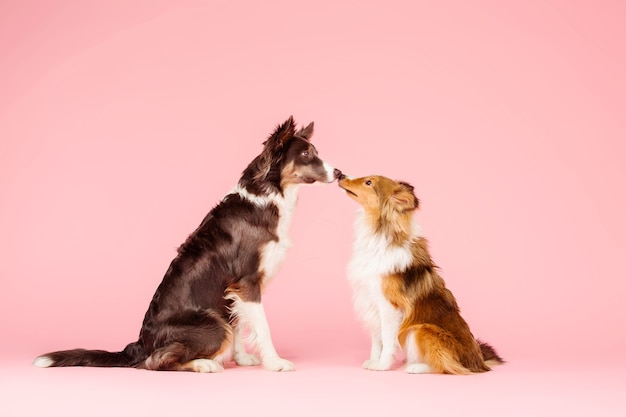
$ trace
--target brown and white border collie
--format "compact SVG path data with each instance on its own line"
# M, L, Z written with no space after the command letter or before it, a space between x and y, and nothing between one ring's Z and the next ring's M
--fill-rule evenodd
M316 182L331 183L341 173L319 158L316 149L310 142L313 131L313 123L297 131L292 116L265 141L263 150L245 169L236 187L208 213L199 226L178 249L178 254L171 263L147 310L137 341L129 344L120 352L78 349L48 353L35 359L34 365L42 367L81 366L110 367L131 367L153 370L174 370L204 372L222 372L224 362L232 357L238 365L256 365L261 363L265 369L273 371L293 371L294 365L278 355L273 345L261 298L262 290L279 269L290 243L288 233L300 186ZM245 326L261 358L246 351L244 338Z
M338 185L361 205L355 224L355 239L353 256L348 268L349 278L353 287L355 309L361 317L370 333L372 342L370 359L365 361L363 367L370 370L387 370L392 367L397 345L405 349L407 364L405 370L409 373L437 373L466 374L488 371L491 365L503 362L492 347L475 339L465 321L461 316L455 298L445 285L429 253L427 242L421 235L420 227L414 222L412 216L419 205L412 186L404 182L397 182L382 176L372 176L351 179L341 175Z

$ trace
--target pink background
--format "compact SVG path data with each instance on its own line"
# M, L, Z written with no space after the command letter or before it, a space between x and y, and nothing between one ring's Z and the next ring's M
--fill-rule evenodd
M429 414L522 415L621 415L624 411L626 265L626 118L626 5L617 1L456 1L203 1L199 0L31 1L0 1L0 390L2 415L114 415L135 409L160 413L226 410L234 403L244 411L284 415L325 409L367 415L387 410L430 410ZM493 344L510 363L488 374L465 378L366 372L359 368L368 351L368 339L353 314L345 266L350 257L355 204L334 185L303 188L291 233L294 245L282 270L267 291L265 303L277 350L297 365L294 375L271 374L258 369L228 369L221 375L162 374L116 369L36 369L29 365L35 355L51 350L78 347L118 350L136 339L145 310L177 247L233 185L275 125L292 114L300 123L317 122L313 140L323 158L350 175L381 174L413 183L423 206L417 217L431 243L432 252L475 335Z

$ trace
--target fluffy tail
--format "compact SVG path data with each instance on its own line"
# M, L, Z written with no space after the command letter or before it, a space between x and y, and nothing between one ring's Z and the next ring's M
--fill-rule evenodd
M505 363L505 361L498 355L493 347L486 343L477 340L478 344L479 344L484 361L487 366L492 367L492 366Z
M124 350L120 352L110 352L102 350L93 350L77 349L47 353L36 358L33 363L36 367L60 367L77 366L100 367L133 367L148 358L143 348L137 341L126 346Z

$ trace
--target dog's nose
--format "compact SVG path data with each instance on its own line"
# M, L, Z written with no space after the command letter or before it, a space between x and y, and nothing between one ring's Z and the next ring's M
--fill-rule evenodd
M341 178L345 177L340 170L335 168L334 171L334 177L337 179L343 179Z

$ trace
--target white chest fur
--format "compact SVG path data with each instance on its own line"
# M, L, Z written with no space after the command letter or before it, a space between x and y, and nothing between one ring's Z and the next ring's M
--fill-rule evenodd
M386 275L406 269L412 263L412 254L410 248L391 244L390 239L375 233L371 226L367 222L363 210L359 209L354 227L355 235L352 258L348 266L348 277L353 289L355 311L370 329L378 327L380 307L388 304L382 292L382 279Z
M248 193L243 187L238 185L231 191L237 193L250 202L260 207L264 208L272 204L278 208L279 214L279 218L276 230L277 240L268 242L260 250L260 260L259 271L264 275L264 284L267 284L275 275L279 270L285 258L287 250L291 245L288 233L297 201L300 185L294 185L287 188L282 196L275 193L268 195L256 195Z
M284 196L276 196L271 202L278 207L279 213L279 218L276 233L279 240L268 242L261 250L260 271L264 276L264 284L267 284L275 275L279 270L285 258L287 250L292 245L288 234L297 201L299 185L288 187L285 191Z
M354 227L355 233L355 239L353 249L353 256L348 267L349 277L351 281L358 281L384 275L402 270L409 266L412 260L412 255L409 247L392 245L388 238L379 234L375 234L371 227L366 221L364 212L360 209L357 215Z

